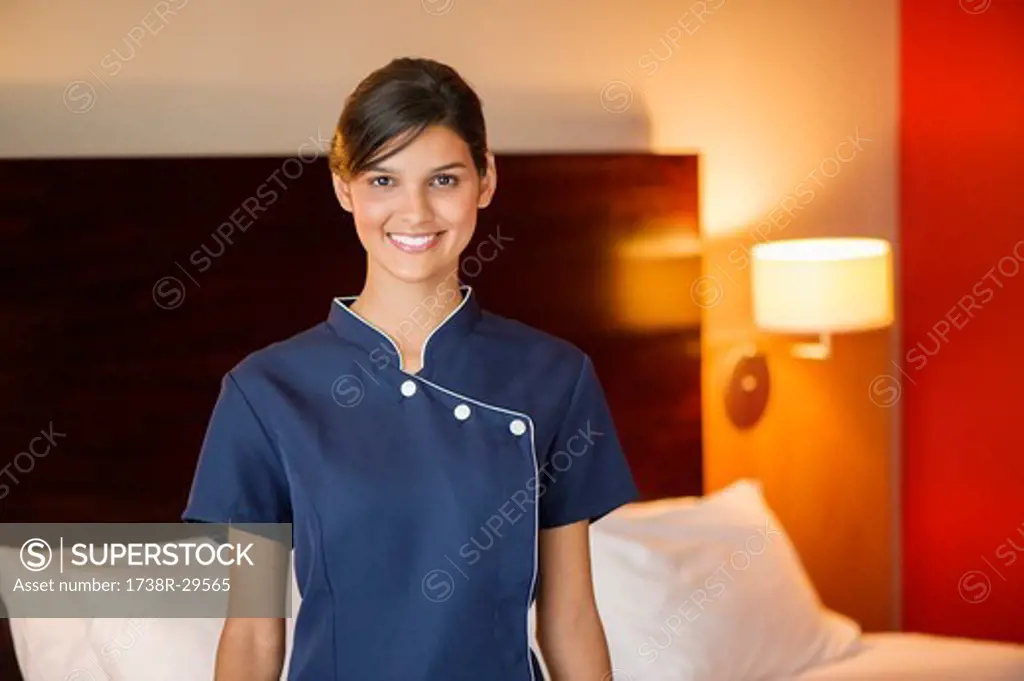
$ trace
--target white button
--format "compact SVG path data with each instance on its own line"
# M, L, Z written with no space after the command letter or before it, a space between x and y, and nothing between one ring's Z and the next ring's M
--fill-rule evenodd
M454 408L454 414L455 418L461 421L464 421L469 418L471 411L469 406L465 404L460 404Z
M526 424L522 420L518 419L514 419L509 426L511 433L517 437L522 435L526 432L527 428Z
M417 389L416 383L412 380L406 380L401 384L400 389L403 396L407 397L411 397L416 393Z

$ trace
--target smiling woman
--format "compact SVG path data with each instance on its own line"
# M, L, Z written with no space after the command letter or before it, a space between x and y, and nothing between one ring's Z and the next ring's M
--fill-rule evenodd
M539 681L546 677L530 633L530 611L535 602L537 640L552 678L610 679L610 659L590 580L588 524L639 496L592 361L579 347L530 326L483 310L476 292L459 281L460 259L475 233L478 210L489 206L498 184L494 155L488 150L481 104L471 87L450 67L428 59L396 59L368 76L346 100L329 153L334 191L342 208L351 213L366 259L366 278L359 295L335 297L326 322L247 356L226 375L207 430L184 519L225 523L266 522L294 524L295 573L302 598L289 665L290 681L353 678L412 681ZM219 642L216 681L277 679L284 659L285 627L280 620L228 617ZM488 242L501 249L500 235Z

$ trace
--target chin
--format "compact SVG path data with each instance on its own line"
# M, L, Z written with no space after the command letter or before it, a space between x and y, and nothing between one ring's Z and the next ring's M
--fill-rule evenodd
M420 253L404 253L385 239L381 249L377 251L378 263L396 279L409 284L420 284L440 281L458 274L461 250L468 244L469 238L462 239L463 234L448 232L441 237L442 241L431 251Z
M457 260L448 263L444 262L411 264L407 263L391 263L387 268L393 277L405 283L414 284L421 284L441 280L452 275L459 268L459 264Z

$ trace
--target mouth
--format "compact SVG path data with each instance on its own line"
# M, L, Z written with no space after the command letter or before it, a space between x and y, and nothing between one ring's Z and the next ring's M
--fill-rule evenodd
M428 251L435 247L440 241L444 231L433 233L415 234L387 232L386 235L390 243L400 250L407 253L423 253Z

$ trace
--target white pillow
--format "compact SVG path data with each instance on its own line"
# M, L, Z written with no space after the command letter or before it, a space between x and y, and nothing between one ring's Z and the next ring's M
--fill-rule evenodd
M9 622L16 656L24 681L105 681L105 677L94 656L88 640L89 619L67 618L11 618Z
M763 498L758 482L742 480L706 497L632 504L614 511L593 526L591 533L592 562L595 592L616 673L614 678L632 681L754 681L787 675L858 651L861 632L856 622L823 608L793 546Z
M54 679L61 681L94 681L88 674L94 674L96 681L103 680L103 675L93 655L88 639L89 618L28 618L14 617L9 619L13 646L24 681L50 681ZM16 578L25 574L19 547L0 546L0 594L12 593Z

